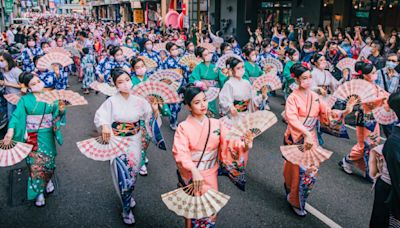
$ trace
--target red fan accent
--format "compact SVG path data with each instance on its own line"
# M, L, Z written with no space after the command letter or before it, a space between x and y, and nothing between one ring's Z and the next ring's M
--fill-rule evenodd
M133 94L147 99L149 97L155 97L159 102L160 103L168 103L166 104L175 103L179 103L181 100L175 89L162 82L154 81L147 81L139 84L133 88Z
M45 55L42 57L40 57L37 63L37 68L43 70L47 70L45 69L51 70L52 68L52 66L51 65L56 63L61 65L61 66L65 67L69 65L73 64L73 62L71 58L67 55L59 52L52 52L54 53L49 53Z
M336 98L343 100L347 100L354 95L357 99L357 103L363 103L368 100L375 98L377 94L374 85L371 83L361 79L355 79L346 82L337 88L333 95Z
M284 158L290 162L294 164L303 166L307 168L314 167L312 166L318 167L321 163L330 158L333 153L333 152L330 151L323 148L319 146L314 147L309 150L304 150L304 146L302 145L290 145L288 146L281 146L280 149Z
M208 88L205 92L206 97L209 103L210 102L214 100L217 99L220 91L220 89L215 87L208 87Z
M152 74L149 78L150 81L157 81L165 83L170 86L172 87L176 90L178 90L181 84L182 80L182 75L171 69L166 69L168 70L159 70Z
M126 58L130 59L135 56L136 56L136 53L130 48L122 46L121 49L123 53L123 54Z
M3 140L0 140L0 167L12 166L18 163L27 157L30 152L32 151L33 145L19 142L12 142L8 145L4 145L4 144Z
M108 143L104 142L101 137L93 138L82 141L76 143L81 153L87 157L94 160L101 161L111 160L121 155L122 154L127 153L127 150L132 139L129 137L119 137L113 136Z
M66 106L72 106L87 105L88 103L85 98L78 93L74 92L70 90L51 90L53 91L44 92L40 94L37 98L37 101L45 102L49 104L53 104L56 101L64 101L66 104Z
M8 102L14 105L16 105L19 101L21 97L21 94L18 94L15 93L11 94L5 94L4 97Z
M256 79L253 83L253 87L256 91L260 91L264 86L267 86L269 92L270 91L274 91L279 89L282 88L282 84L280 80L277 76L266 74L268 75L261 76Z
M398 119L396 115L391 109L388 111L382 106L373 110L373 115L375 119L379 124L388 125L395 123Z

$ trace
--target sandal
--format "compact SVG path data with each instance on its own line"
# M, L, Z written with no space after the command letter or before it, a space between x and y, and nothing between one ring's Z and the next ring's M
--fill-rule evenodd
M43 193L39 195L38 196L36 199L35 206L37 207L41 207L45 206L45 198Z
M128 211L130 212L127 214L124 212L122 212L122 214L123 222L128 225L131 225L135 223L135 219L133 214L132 211Z

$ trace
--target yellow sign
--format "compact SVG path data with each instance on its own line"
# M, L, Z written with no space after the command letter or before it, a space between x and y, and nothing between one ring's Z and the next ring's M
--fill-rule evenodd
M133 17L135 18L133 18L135 23L144 23L144 11L140 9L134 9L134 13Z

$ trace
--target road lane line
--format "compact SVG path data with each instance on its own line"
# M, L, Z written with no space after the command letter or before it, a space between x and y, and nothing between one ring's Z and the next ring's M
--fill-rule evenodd
M313 215L328 226L332 228L339 228L343 227L339 225L329 218L313 207L310 204L306 203L305 205L305 209L310 213Z
M356 128L347 124L345 124L346 127L352 129L352 130L356 131ZM380 138L384 141L388 140L386 138L381 136Z

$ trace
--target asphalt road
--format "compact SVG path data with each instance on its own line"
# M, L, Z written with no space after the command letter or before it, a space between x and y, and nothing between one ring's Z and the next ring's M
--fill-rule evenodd
M68 124L64 129L64 145L59 147L57 161L57 191L46 200L47 205L43 208L37 208L31 203L9 205L10 195L9 170L27 166L22 162L14 166L0 169L0 227L125 227L120 217L121 207L112 184L109 162L99 162L88 159L78 151L75 142L93 137L95 133L93 119L95 111L106 98L102 95L91 94L87 97L89 105L82 107L75 107L68 110ZM280 121L276 125L255 140L254 146L249 155L247 188L245 192L240 191L225 177L219 177L220 191L231 196L231 199L225 208L220 212L217 227L327 227L324 223L310 214L305 218L298 218L291 211L286 202L283 185L282 167L283 161L279 150L286 125ZM373 197L372 186L356 173L350 176L340 170L337 163L350 150L356 139L354 131L350 130L351 140L339 139L324 135L325 147L335 152L330 159L321 166L317 182L309 198L308 203L341 226L354 228L367 227L372 209ZM134 210L136 221L136 227L184 227L183 219L167 209L160 199L160 194L173 190L176 186L175 166L170 149L172 145L173 133L164 123L162 130L167 143L168 151L159 151L153 145L149 150L149 177L139 177L134 194L137 204ZM270 97L272 111L278 114L279 120L282 109L282 97ZM188 112L181 112L180 119L184 119ZM24 196L25 192L19 191L16 196ZM75 84L72 89L79 90L79 86Z

